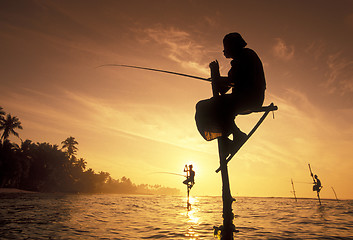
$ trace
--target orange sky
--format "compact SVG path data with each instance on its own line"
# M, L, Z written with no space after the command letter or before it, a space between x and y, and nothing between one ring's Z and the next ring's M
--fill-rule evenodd
M221 195L221 176L213 171L218 167L217 141L205 142L197 131L194 121L194 107L199 100L211 97L211 88L207 82L159 73L110 67L95 68L108 63L127 64L171 70L209 78L208 63L216 59L220 62L222 75L226 74L229 68L229 60L222 55L222 40L225 34L236 31L242 34L249 47L255 50L263 61L267 83L265 105L274 102L279 108L274 119L269 117L229 164L232 195L238 196L291 196L290 178L294 180L298 197L315 197L310 184L311 180L307 164L311 163L314 172L318 174L324 186L320 196L324 198L334 198L331 186L335 189L339 198L353 198L353 190L350 186L353 182L353 123L353 1L339 1L210 1L200 0L178 1L171 0L137 1L1 1L0 6L0 104L6 112L19 117L24 129L19 132L22 139L59 144L69 136L74 136L79 143L78 156L86 159L89 167L97 171L108 171L115 179L126 175L135 183L160 184L185 190L180 177L155 172L168 172L181 173L185 163L193 163L196 171L196 182L192 195ZM240 128L248 132L261 115L255 114L237 119Z

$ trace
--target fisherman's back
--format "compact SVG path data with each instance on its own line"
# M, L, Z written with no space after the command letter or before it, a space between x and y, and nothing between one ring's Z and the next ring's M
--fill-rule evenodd
M232 91L232 95L237 99L242 98L245 105L249 104L250 106L259 107L262 105L265 95L266 84L264 72L263 68L262 63L256 52L248 48L243 48L238 56L233 60L231 62L232 67L228 73L228 77L234 85Z

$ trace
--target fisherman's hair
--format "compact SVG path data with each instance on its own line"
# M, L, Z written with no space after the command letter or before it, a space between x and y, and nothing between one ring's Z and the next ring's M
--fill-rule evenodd
M243 48L247 45L247 44L240 34L236 32L235 32L227 34L224 38L223 41L224 46L230 49Z

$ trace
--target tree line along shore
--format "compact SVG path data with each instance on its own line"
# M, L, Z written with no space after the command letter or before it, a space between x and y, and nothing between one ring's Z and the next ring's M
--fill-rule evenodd
M78 147L78 143L72 135L61 142L61 146L45 142L41 143L35 143L28 139L24 141L21 138L21 144L19 145L10 141L9 137L13 135L19 138L18 131L23 129L21 122L18 118L10 114L6 114L2 107L0 107L0 188L4 188L0 192L11 192L10 189L15 193L17 188L20 191L49 192L84 193L111 193L136 194L180 195L180 189L166 187L159 185L139 184L135 184L128 178L124 176L119 179L113 179L108 172L101 171L97 173L91 168L86 169L87 163L85 159L77 157Z

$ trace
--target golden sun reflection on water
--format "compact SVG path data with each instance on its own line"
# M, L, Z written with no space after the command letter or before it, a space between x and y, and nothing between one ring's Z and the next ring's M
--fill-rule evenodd
M198 224L199 222L199 217L196 216L196 210L192 209L193 210L188 211L187 215L188 217L188 223Z
M191 225L189 228L188 226L187 233L185 234L186 238L187 236L189 240L194 240L198 239L199 236L195 231Z
M198 239L199 235L199 234L194 230L198 228L196 226L200 224L200 218L199 213L200 209L198 205L199 201L197 198L189 196L189 202L191 205L191 209L189 210L186 209L187 203L187 199L186 197L184 201L185 205L185 211L182 212L182 216L183 214L186 218L185 219L188 224L185 235L190 240L194 240Z
M199 235L195 230L195 226L199 224L199 217L196 217L196 210L195 210L191 209L193 210L188 211L187 216L188 218L187 222L188 220L189 225L187 229L186 228L186 232L185 236L189 238L187 239L194 240L198 239Z

